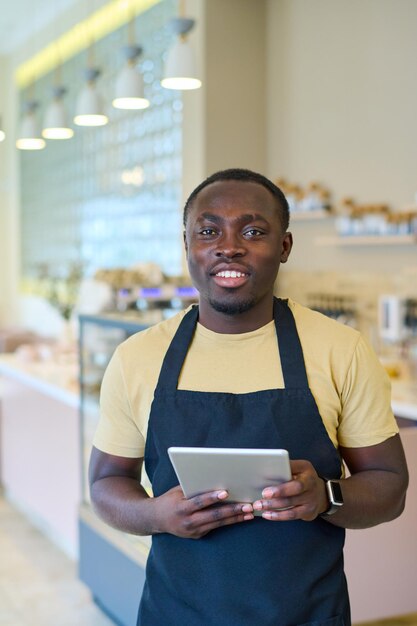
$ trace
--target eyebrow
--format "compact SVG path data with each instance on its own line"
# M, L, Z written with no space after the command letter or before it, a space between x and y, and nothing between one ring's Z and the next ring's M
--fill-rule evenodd
M246 213L248 214L243 214L233 220L239 223L245 224L254 221L261 221L267 224L267 221L264 216L256 213ZM208 212L204 212L198 217L197 222L206 221L210 221L217 224L224 222L224 217L218 214L213 214Z

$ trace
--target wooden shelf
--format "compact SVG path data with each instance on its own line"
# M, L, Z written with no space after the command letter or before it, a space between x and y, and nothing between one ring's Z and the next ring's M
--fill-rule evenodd
M413 235L391 235L381 236L377 235L361 236L341 236L319 237L314 240L317 245L328 246L384 246L407 245L415 245L417 242L417 235Z

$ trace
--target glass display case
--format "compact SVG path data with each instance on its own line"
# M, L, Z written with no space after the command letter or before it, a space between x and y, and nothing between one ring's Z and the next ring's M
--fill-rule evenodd
M150 538L130 535L110 528L96 516L91 507L88 486L88 464L94 433L99 417L99 391L105 369L117 345L131 335L150 326L154 321L144 314L138 312L120 315L80 315L79 320L80 390L80 415L82 498L79 514L79 572L81 580L88 585L97 604L120 626L132 626L136 624L137 611L144 580L144 571L150 544Z

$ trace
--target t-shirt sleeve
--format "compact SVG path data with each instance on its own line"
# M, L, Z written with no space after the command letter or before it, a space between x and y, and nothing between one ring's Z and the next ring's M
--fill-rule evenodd
M102 382L100 396L100 419L93 440L93 445L100 450L109 454L131 458L140 458L144 456L145 441L143 435L139 430L133 415L119 352L117 348L106 369Z
M346 447L364 447L379 444L398 433L399 429L391 408L391 385L387 374L370 345L366 341L363 336L359 336L347 374L342 391L342 412L339 424L338 433L339 445Z

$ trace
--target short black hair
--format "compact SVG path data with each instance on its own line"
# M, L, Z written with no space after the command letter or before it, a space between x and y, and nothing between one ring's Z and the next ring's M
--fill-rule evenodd
M232 168L219 171L212 174L199 184L191 193L185 203L183 214L183 225L186 226L189 210L193 202L202 189L213 183L221 181L235 181L252 182L261 185L271 192L277 201L281 209L280 216L284 231L288 230L290 213L288 202L283 192L270 180L261 174L247 169L239 168Z

